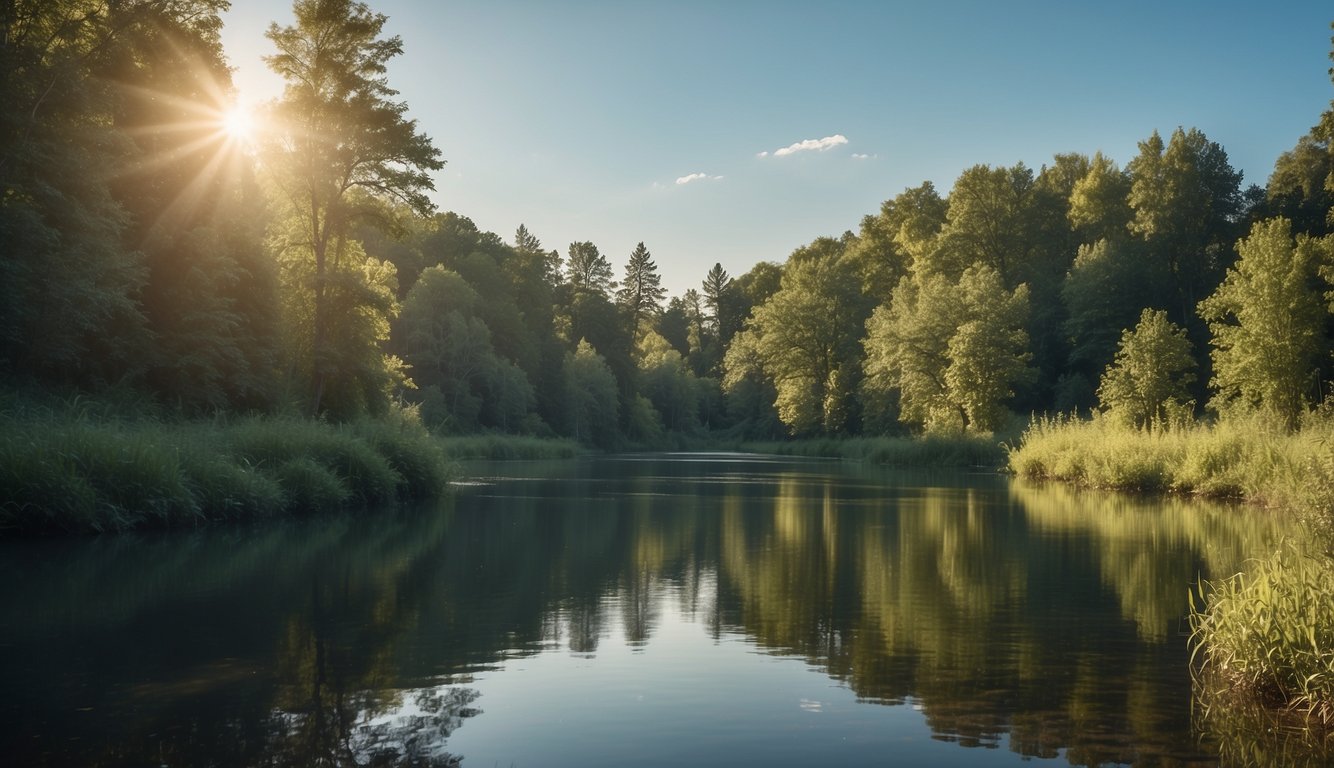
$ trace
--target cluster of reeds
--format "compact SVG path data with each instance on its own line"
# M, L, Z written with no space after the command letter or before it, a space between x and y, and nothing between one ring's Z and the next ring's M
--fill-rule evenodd
M1089 420L1066 417L1036 418L1016 446L1008 450L1009 469L1024 478L1060 480L1087 487L1116 490L1173 492L1290 505L1321 511L1334 510L1334 425L1316 418L1295 433L1273 425L1258 417L1229 420L1209 424L1190 422L1135 428L1103 417Z
M246 418L233 421L179 422L142 419L126 422L94 417L75 409L58 412L7 413L0 418L0 532L96 532L158 527L189 527L213 520L250 518L321 509L371 506L440 494L447 486L451 470L437 442L420 426L401 419L336 425L292 418Z
M1206 710L1235 708L1237 697L1300 715L1306 725L1325 735L1334 730L1334 562L1326 554L1289 542L1268 558L1253 561L1247 571L1202 585L1202 605L1191 604L1191 639L1199 697Z

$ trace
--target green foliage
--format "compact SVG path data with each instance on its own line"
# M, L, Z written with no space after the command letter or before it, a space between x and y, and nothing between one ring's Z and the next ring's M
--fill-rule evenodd
M1322 322L1325 314L1313 282L1325 243L1299 235L1294 245L1289 222L1283 218L1255 224L1250 235L1236 245L1241 258L1212 296L1200 303L1200 315L1208 322L1212 337L1216 407L1223 408L1232 403L1268 410L1286 426L1293 427L1307 404L1318 354L1323 352Z
M1098 392L1101 407L1114 417L1139 427L1164 422L1172 411L1189 411L1189 385L1194 379L1195 362L1184 330L1167 320L1166 312L1145 309L1133 331L1128 329L1123 332L1115 359L1103 375Z
M1029 377L1026 331L1028 300L1025 286L1006 292L993 268L982 265L967 268L956 284L940 273L902 280L890 305L879 307L867 323L866 354L867 386L881 391L898 390L902 422L920 426L929 432L967 430L987 432L996 429L1005 419L1004 402L1013 395L1013 386Z
M1174 298L1155 288L1169 282L1162 264L1152 260L1142 243L1122 237L1081 246L1062 287L1062 298L1067 314L1064 326L1070 342L1069 367L1094 381L1113 360L1121 333L1135 323L1142 310L1155 304L1165 305ZM1092 402L1075 404L1090 406Z
M758 363L758 370L771 380L776 391L775 404L780 418L794 434L836 434L850 428L850 399L861 373L857 342L869 308L850 263L843 258L843 244L826 238L794 252L783 275L781 288L753 312L749 329L750 359ZM730 380L738 381L751 371L738 368L727 373ZM732 363L742 366L740 355Z
M1334 728L1334 562L1327 554L1307 552L1290 542L1268 558L1252 562L1245 572L1207 584L1201 605L1193 607L1191 615L1191 646L1200 666L1197 673L1206 706L1231 706L1238 694L1301 712L1322 729Z
M435 497L443 492L450 476L441 448L412 420L366 421L344 427L287 419L247 419L236 422L164 422L140 420L128 424L91 418L79 410L68 410L17 412L5 416L0 436L0 530L24 533L115 531L140 528L191 527L210 522L331 508L384 506L400 499Z
M434 208L426 194L434 185L428 172L444 167L438 151L406 116L407 104L391 100L397 93L387 86L387 62L401 52L401 39L380 37L387 18L352 0L296 0L293 26L270 25L267 35L279 51L265 60L287 83L274 115L276 141L268 148L268 163L289 207L292 220L280 249L291 265L286 272L299 278L285 283L288 295L304 294L300 346L309 348L303 359L311 390L312 411L319 414L326 408L344 416L383 409L396 375L394 362L370 350L385 337L395 295L381 276L394 273L391 263L362 263L359 245L349 240L350 226L358 217L378 212L382 200L397 200L422 215Z
M581 340L573 353L567 355L564 367L566 400L564 411L567 420L565 425L566 433L577 441L590 443L604 448L612 446L616 439L619 414L617 385L616 380L603 357L585 340Z

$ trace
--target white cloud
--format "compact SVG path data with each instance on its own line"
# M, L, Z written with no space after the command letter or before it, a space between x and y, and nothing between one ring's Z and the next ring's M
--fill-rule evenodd
M853 153L851 157L856 160L863 160L874 159L878 158L878 154Z
M837 146L847 144L849 139L839 133L819 139L807 139L776 150L771 153L775 157L781 157L804 151L824 151ZM768 156L769 152L762 152L757 156L762 157Z
M698 181L718 181L723 179L724 177L720 175L711 175L700 172L689 174L685 176L677 178L675 182L678 185L683 185Z

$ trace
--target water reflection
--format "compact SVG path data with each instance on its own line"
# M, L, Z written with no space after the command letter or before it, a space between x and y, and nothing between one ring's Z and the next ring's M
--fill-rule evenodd
M1218 746L1192 732L1184 630L1187 590L1199 578L1230 573L1285 533L1274 517L1173 500L1153 502L1017 484L992 476L901 474L835 463L712 456L707 460L660 457L471 468L485 482L466 486L443 508L364 517L324 518L247 529L71 542L7 542L0 550L0 575L13 590L0 610L5 700L0 706L0 748L18 764L181 765L448 765L458 759L448 742L482 710L478 723L509 716L489 708L481 679L507 675L522 659L573 655L588 691L631 669L656 683L648 656L660 636L693 626L714 642L690 653L705 654L734 637L767 654L802 659L866 703L920 708L930 738L1083 765L1212 762ZM773 738L764 722L741 713L703 713L729 717L731 746ZM556 710L569 691L532 688L526 694ZM646 660L614 662L607 652L624 648ZM802 711L833 716L818 700L801 699ZM770 697L757 675L753 701ZM627 724L625 739L655 724ZM871 741L867 759L885 748Z

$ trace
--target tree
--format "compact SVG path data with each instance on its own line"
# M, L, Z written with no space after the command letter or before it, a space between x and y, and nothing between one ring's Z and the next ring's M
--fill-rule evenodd
M661 304L666 292L661 286L661 279L650 253L643 242L639 242L630 256L625 269L625 278L618 293L618 301L629 319L630 339L635 340L639 339L644 320L655 317L661 310Z
M949 339L946 353L949 363L944 373L947 395L961 410L966 428L982 432L991 432L1001 427L1008 412L1004 406L1014 395L1014 386L1029 380L1034 372L1027 366L1032 356L1028 351L1029 337L1024 329L1028 319L1029 309L1027 286L1023 284L1010 293L1006 291L997 274L985 268L975 267L965 271L958 285L959 300L967 316Z
M1067 316L1064 326L1070 347L1068 366L1070 373L1094 381L1113 360L1121 330L1130 327L1146 306L1167 306L1175 298L1162 287L1170 281L1164 265L1151 259L1144 244L1123 235L1114 239L1103 239L1081 247L1061 289ZM1068 405L1088 405L1084 403L1072 403Z
M1190 310L1222 271L1227 248L1235 236L1234 222L1240 211L1240 173L1233 170L1221 145L1208 140L1198 129L1176 129L1166 146L1157 132L1139 144L1140 154L1126 166L1131 176L1129 202L1134 213L1128 228L1147 243L1153 256L1165 264L1178 299L1176 321L1186 324L1193 318Z
M1192 370L1197 366L1183 328L1169 321L1165 311L1144 309L1134 330L1124 329L1113 363L1107 367L1098 390L1100 406L1113 417L1139 427L1164 421L1172 409L1186 409L1190 400L1190 384L1196 378Z
M403 52L400 37L381 38L386 17L353 0L297 0L294 5L295 24L284 28L272 23L266 34L279 52L264 59L287 83L276 111L278 133L271 161L301 233L285 250L312 261L309 287L289 285L289 290L310 290L313 295L309 334L312 411L320 412L328 379L342 375L333 346L344 342L331 333L333 294L346 280L332 278L336 273L353 274L344 260L350 225L382 198L395 199L422 216L434 209L426 193L434 188L429 172L443 167L439 152L406 116L407 104L392 99L398 94L387 85L386 62Z
M1080 243L1093 243L1103 239L1116 242L1129 236L1128 226L1134 215L1128 200L1131 188L1130 176L1118 168L1113 161L1098 152L1093 157L1085 175L1076 182L1070 194L1069 220L1075 229Z
M998 427L1004 414L1003 405L1013 394L1013 386L1029 378L1026 325L1028 309L1027 286L1006 291L996 270L983 264L967 268L956 284L940 273L902 279L890 304L877 308L868 322L865 342L867 389L880 392L899 391L901 421L932 431L970 430L989 431Z
M574 352L568 354L564 365L566 401L565 413L567 434L577 440L588 442L603 447L610 447L615 441L619 415L617 382L606 362L586 340L580 340Z
M1237 403L1270 411L1288 428L1294 427L1311 393L1316 362L1324 350L1323 327L1325 311L1313 281L1323 252L1329 253L1329 242L1300 235L1293 241L1290 221L1280 218L1254 224L1250 235L1237 243L1239 260L1213 294L1199 304L1199 311L1212 333L1213 385L1217 390L1215 408Z
M704 305L709 311L709 319L720 343L725 347L739 329L741 318L737 313L739 303L735 283L718 262L706 274L702 284L702 293Z
M612 266L594 244L586 241L570 243L568 250L568 257L566 263L566 276L571 289L576 293L591 293L607 297L614 286Z
M797 434L816 432L834 434L848 429L853 420L852 399L860 374L858 341L869 310L850 263L842 258L844 243L826 238L794 251L784 271L781 289L755 310L750 323L755 336L755 349L764 373L773 381L777 394L776 405L781 419Z

